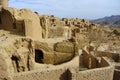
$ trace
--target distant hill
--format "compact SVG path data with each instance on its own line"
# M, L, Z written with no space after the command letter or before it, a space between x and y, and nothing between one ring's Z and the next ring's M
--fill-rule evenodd
M120 15L112 15L112 16L101 18L93 20L90 21L96 23L103 25L110 25L112 27L120 27Z

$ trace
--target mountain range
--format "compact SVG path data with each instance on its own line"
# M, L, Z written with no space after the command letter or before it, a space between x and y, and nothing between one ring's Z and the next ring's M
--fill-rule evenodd
M112 27L119 27L120 29L120 15L111 15L113 16L108 16L106 17L93 20L91 20L91 22L96 23L103 25L110 25Z

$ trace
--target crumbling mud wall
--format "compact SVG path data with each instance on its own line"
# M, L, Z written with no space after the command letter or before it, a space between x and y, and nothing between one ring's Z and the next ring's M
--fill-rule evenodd
M34 69L35 58L35 54L34 50L39 52L40 49L40 53L44 53L43 54L42 56L44 56L44 54L46 54L48 56L45 56L47 61L48 57L51 56L43 52L45 52L49 53L53 51L53 56L52 58L54 59L53 62L56 61L58 65L58 63L64 63L68 58L67 54L75 54L76 50L76 46L73 39L73 42L66 41L55 43L54 47L52 48L48 47L48 44L41 42L37 41L39 42L35 43L35 48L31 39L25 38L19 38L21 39L10 40L9 44L8 45L7 41L1 43L2 50L5 50L6 54L1 56L4 57L4 56L7 58L8 55L8 59L10 62L10 64L6 63L6 59L5 58L2 58L0 61L1 63L1 60L5 60L5 62L4 64L0 64L1 65L5 65L7 70L2 70L2 69L6 68L3 66L1 68L2 74L1 72L0 77L0 79L17 80L38 80L54 80L81 80L79 79L86 80L97 80L95 79L104 80L112 80L113 76L114 67L109 64L106 60L105 58L101 58L101 60L99 63L99 67L96 69L87 70L83 71L80 71L77 69L72 68L72 71L70 67L59 66L59 65L49 68L50 67L42 69L44 70L38 69ZM40 58L41 60L39 61L44 61L44 58L44 57L41 57ZM62 50L63 47L67 48L66 49ZM70 49L70 51L65 50L67 49ZM91 48L87 50L93 50ZM4 75L2 73L4 73L8 73ZM54 53L55 51L56 53L56 54ZM70 55L69 59L71 57ZM63 62L58 62L61 61ZM74 57L73 55L72 57ZM65 61L63 61L64 59ZM11 69L10 67L11 65ZM7 56L6 55L7 53ZM56 77L53 77L54 76Z
M35 58L37 58L37 55L44 54L43 55L44 56L40 58L39 56L38 59L36 62L39 63L50 64L54 64L54 52L52 48L48 46L48 44L44 42L36 41L35 42L35 50L42 51L40 54L40 52L38 53L35 52ZM42 62L38 62L41 60L42 60ZM42 55L41 55L41 56L42 56Z
M31 39L25 38L19 38L17 39L13 39L9 40L9 39L2 42L0 42L1 43L0 48L1 46L0 51L1 51L0 54L0 78L4 79L11 80L13 75L16 73L21 72L29 71L34 69L34 62L35 64L34 57L33 43Z
M5 29L6 30L18 32L25 36L31 37L36 40L41 40L43 38L56 38L60 37L68 39L72 37L75 37L80 45L80 47L84 45L83 44L87 41L86 34L89 30L90 29L90 25L89 21L82 19L77 19L79 18L74 19L70 18L59 19L59 18L52 15L40 15L30 11L31 10L26 9L22 9L20 10L13 8L6 7L8 8L3 8L1 11L0 16L1 20L0 18L0 23L1 29ZM81 37L82 35L82 39L80 39ZM5 23L7 22L8 24Z
M103 58L98 58L101 60L98 60L97 68L98 66L98 68L110 66L110 62L108 61L106 57L101 57Z
M69 80L69 74L68 76L69 71L68 73L67 69L63 68L55 68L53 69L39 70L32 71L18 74L13 77L13 80Z
M85 70L81 71L82 70L78 71L80 70L70 69L71 80L113 80L114 69L114 65L110 65L112 64L105 58L101 58L101 60L98 64L99 67L97 68ZM79 67L81 67L80 65Z
M35 47L32 40L27 38L13 39L8 39L9 36L4 36L7 34L4 34L0 35L1 39L0 40L0 79L4 80L8 79L9 80L58 80L106 80L112 80L113 76L114 67L107 62L107 60L102 56L106 56L109 57L113 59L117 62L119 59L119 55L117 54L113 55L111 54L107 55L102 52L98 53L99 52L95 53L96 52L94 47L89 45L89 47L85 50L83 50L83 53L82 58L83 58L82 62L85 68L89 69L91 70L80 71L78 70L78 66L77 64L77 69L67 67L71 64L73 68L74 64L72 63L68 64L65 64L71 60L72 61L74 57L78 55L78 47L82 47L86 44L81 44L84 43L89 42L93 40L98 40L98 35L99 34L95 35L92 33L97 32L101 33L101 29L98 28L99 25L94 24L90 24L88 20L81 19L75 18L77 19L63 18L61 21L59 18L55 17L52 15L41 15L34 13L27 9L22 9L20 10L12 8L3 8L1 12L0 13L0 29L9 30L7 31L13 32L20 33L24 36L30 37L37 42L35 42ZM67 40L60 42L53 41L52 43L42 41L42 38L46 39L51 38L57 38L60 37L67 39ZM43 65L43 67L45 66L44 70L40 70L44 68L42 68L38 69L39 65ZM52 67L47 66L50 64ZM101 40L104 38L99 38ZM67 65L68 66L63 66L63 65ZM89 36L89 32L91 33ZM37 68L36 70L36 66L37 64ZM90 38L90 40L87 39Z
M35 50L40 52L37 53L35 52L36 55L35 55L37 59L37 54L39 56L40 54L41 57L38 57L38 62L37 60L38 64L40 59L42 62L39 63L53 64L60 64L68 61L72 59L76 54L78 50L77 51L77 47L75 43L74 42L66 41L54 43L51 47L47 45L51 43L40 42L38 41L35 41Z
M114 76L113 80L119 80L120 78L120 66L115 66L114 75Z
M40 15L40 22L42 29L42 34L43 38L50 38L63 37L64 30L64 26L58 17L56 17L53 15Z
M120 58L119 53L115 53L103 51L97 51L97 57L107 57L112 59L116 62L120 62L119 61Z
M90 69L92 68L96 68L97 66L97 60L93 54L89 53L87 53L84 49L83 52L83 65Z
M5 79L10 80L11 80L13 75L14 69L11 61L10 58L7 53L4 49L0 48L0 80L7 80Z
M0 13L1 22L0 27L1 29L8 30L12 31L14 28L14 24L15 20L13 16L10 11L13 11L11 10L9 11L4 9L4 7ZM6 23L7 23L7 24L6 25Z
M89 69L92 69L92 68L100 68L100 67L106 67L106 66L109 66L109 61L105 57L107 57L107 56L103 56L103 55L107 55L101 52L101 53L98 54L98 52L97 51L95 51L95 47L91 45L85 46L84 49L82 50L82 54L80 55L80 58L81 58L80 60L81 60L80 63L83 63L81 65L83 65L85 67ZM110 55L108 54L110 56L111 54ZM110 57L111 58L112 56ZM98 55L100 55L98 56ZM81 61L83 61L81 62ZM101 56L100 56L101 55Z
M101 68L88 70L84 71L79 71L76 75L76 79L73 80L113 80L114 67L113 66L109 66L107 67Z
M33 69L34 69L34 61L35 63L34 58L34 50L33 45L34 45L31 39L27 39L24 38L16 40L15 41L13 44L13 48L15 45L16 49L11 49L7 50L12 52L10 53L9 53L11 58L14 69L14 72L20 72L29 71ZM12 50L16 51L14 52L10 51Z
M31 37L36 40L41 40L42 38L42 31L40 23L39 15L36 14L27 9L23 9L19 10L14 8L5 7L7 8L3 8L0 13L1 23L0 21L1 25L0 23L1 30L2 29L10 31L13 31L19 33L20 33L25 36L30 37Z
M8 0L0 0L0 5L3 7L8 7Z
M114 67L113 65L109 65L109 66L103 68L103 67L95 69L88 70L82 71L80 71L76 68L72 68L66 67L68 68L62 67L57 67L57 66L53 68L51 68L40 70L36 70L23 73L17 74L13 77L13 80L22 80L20 79L25 80L54 80L52 79L57 80L113 80Z
M82 63L84 64L81 64L88 68L90 69L93 68L97 68L109 66L109 61L106 61L108 60L104 57L96 57L90 53L87 53L84 49L83 51L83 55L80 56L83 56L82 60L83 58L82 62L83 61Z

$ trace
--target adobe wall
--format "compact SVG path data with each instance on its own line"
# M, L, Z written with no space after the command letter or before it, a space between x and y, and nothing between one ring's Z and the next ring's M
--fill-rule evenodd
M109 66L109 67L102 68L87 70L83 71L79 71L76 75L76 79L73 80L113 80L114 67L113 66Z
M74 59L75 54L78 52L76 44L74 42L66 41L65 41L54 43L53 42L51 46L51 43L47 42L48 43L44 42L35 41L35 49L43 52L43 60L42 58L43 63L50 64L60 64L68 61L72 59L73 57ZM64 50L63 48L64 46Z
M64 31L63 35L65 38L66 39L70 39L72 37L71 34L71 28L67 26L64 27Z
M38 15L27 9L22 9L22 10L19 10L19 13L17 13L19 17L16 18L18 22L20 19L23 19L24 20L24 26L25 26L25 36L27 36L27 37L31 37L32 39L40 41L42 39L42 30L40 25L40 20ZM19 17L21 17L19 18ZM22 28L22 27L21 28Z
M25 35L25 29L24 20L23 19L19 20L16 20L14 14L12 14L14 13L18 10L17 9L9 8L3 8L0 14L1 21L0 22L0 29L8 30L9 31L13 31L18 33L22 33L22 35ZM13 13L11 12L13 11ZM6 23L7 23L7 24L6 25Z
M0 13L1 22L0 23L0 29L9 30L10 31L14 30L13 25L14 27L13 23L15 22L15 19L14 19L12 14L6 9L3 8L1 12ZM11 8L11 10L12 10L12 9ZM6 23L7 23L7 24L6 25Z
M56 17L53 15L40 15L40 22L42 29L42 34L43 38L50 38L63 37L64 29L63 24L58 17Z
M83 65L86 65L89 69L90 67L95 69L91 69L77 72L78 73L71 73L76 76L76 79L73 80L113 80L114 68L114 66L110 64L108 60L104 57L99 58L101 57L97 58L95 57L90 53L84 50L83 51L83 63L84 61ZM95 65L94 66L94 67L91 66Z
M120 78L120 66L116 66L118 67L115 67L113 80L119 80Z
M34 64L35 62L34 57L33 42L31 39L27 38L18 38L16 39L12 38L12 39L7 37L7 38L2 41L0 41L0 45L1 43L0 48L0 79L7 80L5 79L10 80L12 80L12 75L13 77L14 73L29 71L34 69ZM0 40L2 38L1 36Z
M31 71L18 74L16 74L13 78L13 80L113 80L114 67L113 66L109 66L107 67L94 69L83 71L78 71L77 69L73 68L67 68L69 69L62 67L56 67L40 70L35 70Z
M103 58L100 58L100 62L99 60L97 66L98 68L105 67L106 67L110 65L110 63L105 57L101 57Z
M22 35L29 37L30 37L35 40L39 40L39 42L42 38L42 31L40 23L39 15L38 15L27 9L18 10L18 9L6 7L7 8L3 8L0 14L1 21L0 24L0 29L8 30L9 31L13 31L18 33L22 33Z
M116 62L119 62L119 57L120 59L119 54L120 53L115 53L102 51L97 51L97 57L107 57L112 59Z
M90 53L87 53L84 49L83 51L83 65L88 68L91 69L92 68L96 68L97 66L97 61L95 57Z
M62 26L54 26L56 27L51 27L49 31L48 37L51 38L64 37L63 35L64 33L64 27Z
M0 80L6 80L4 79L11 80L13 75L14 70L12 64L12 63L7 53L4 49L0 48Z
M114 76L113 80L119 80L120 78L120 70L115 70L114 72Z
M40 70L36 70L28 72L17 74L13 77L13 80L68 80L68 73L67 69L63 68L54 68L52 69Z
M8 7L8 0L0 0L0 5L2 5L2 7Z

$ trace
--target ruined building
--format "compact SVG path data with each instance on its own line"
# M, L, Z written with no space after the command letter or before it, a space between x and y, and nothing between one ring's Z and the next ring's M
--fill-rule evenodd
M0 0L0 7L8 7L8 0Z
M112 39L114 38L109 37L109 35L114 35L114 33L108 34L111 32L107 31L108 32L98 27L101 25L90 23L88 20L75 18L68 18L58 19L60 18L53 16L55 15L40 15L27 9L23 9L19 10L15 8L12 8L8 7L8 0L1 0L0 3L1 7L0 16L0 80L114 80L119 79L119 63L120 59L119 52L119 44L120 42L114 39L114 42L112 45L110 41L105 42L105 41L101 41L101 37L108 37L107 39L113 40ZM100 37L99 39L97 33L105 34ZM114 71L114 66L116 66L116 68ZM90 35L94 35L91 38ZM101 42L103 43L99 44L100 40ZM114 73L115 70L115 75Z

